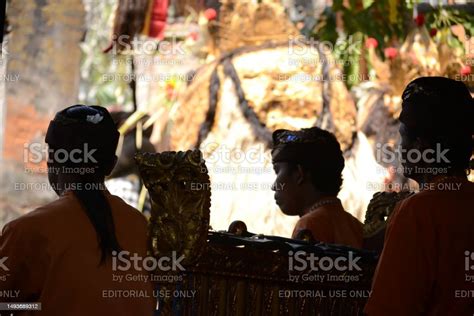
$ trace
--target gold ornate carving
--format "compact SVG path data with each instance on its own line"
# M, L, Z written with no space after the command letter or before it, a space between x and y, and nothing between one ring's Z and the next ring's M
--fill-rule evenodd
M370 202L367 210L364 225L364 236L369 237L374 235L378 233L381 229L385 228L387 220L390 215L398 202L414 194L412 192L406 191L398 192L379 192L375 193Z
M161 315L179 314L184 315L302 315L360 315L369 293L371 279L375 268L375 258L373 253L346 247L291 239L275 236L256 235L248 232L244 222L236 221L231 224L228 232L209 231L210 183L200 150L183 152L165 152L157 154L138 154L136 158L142 178L152 197L152 214L150 224L151 243L154 257L169 256L172 251L185 255L183 262L186 271L177 276L183 277L173 281L157 279L157 288L173 291L193 291L193 297L175 299L165 298L159 303ZM290 264L290 259L298 250L319 258L359 257L358 264L362 270L344 271L315 271L309 265L301 271ZM330 291L349 288L367 294L360 297L330 297ZM312 290L322 294L317 297L282 296L282 291ZM316 279L305 279L303 275L312 275ZM354 280L349 284L340 280ZM164 271L155 271L163 276ZM325 282L318 281L324 277Z
M185 152L139 153L135 157L142 179L150 194L152 202L152 211L150 221L150 239L153 255L157 257L170 256L173 250L179 255L184 255L183 265L193 264L205 250L207 233L209 229L210 203L211 199L210 182L205 163L199 150L189 150Z
M218 36L218 42L219 48L223 51L228 51L235 48L248 45L258 45L268 41L288 41L290 36L296 36L299 34L296 28L287 17L283 7L278 1L268 0L259 1L245 0L227 0L222 2L222 6L220 10L220 18Z

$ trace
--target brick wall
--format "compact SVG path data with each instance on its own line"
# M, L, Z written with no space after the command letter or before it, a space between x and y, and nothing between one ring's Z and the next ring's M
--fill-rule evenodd
M7 12L12 30L8 40L8 58L6 78L6 116L4 134L3 159L8 163L19 164L23 163L23 144L31 142L42 142L50 118L59 110L67 106L77 103L81 52L79 45L83 37L85 29L84 20L85 15L82 0L70 0L66 2L58 0L32 1L27 0L18 0L11 3Z
M5 142L3 152L3 158L7 161L13 163L19 167L28 168L32 170L39 167L44 168L44 163L38 165L30 163L25 160L24 149L24 145L37 142L44 143L45 133L50 120L50 116L37 111L33 105L23 103L14 97L7 96L6 104L7 110L7 118L4 133Z

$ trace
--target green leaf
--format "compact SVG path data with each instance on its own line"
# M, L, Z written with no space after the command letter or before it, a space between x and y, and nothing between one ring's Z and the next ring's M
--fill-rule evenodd
M363 0L363 8L366 9L372 5L374 1L375 0Z

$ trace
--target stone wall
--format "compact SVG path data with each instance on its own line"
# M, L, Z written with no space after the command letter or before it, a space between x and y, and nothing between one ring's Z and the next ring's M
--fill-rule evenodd
M4 122L2 126L3 134L3 149L1 153L1 181L0 220L8 215L2 205L8 205L10 209L30 209L55 195L45 186L47 179L43 162L34 168L25 160L24 145L38 142L43 143L47 126L54 113L63 108L77 102L81 53L79 45L84 35L85 27L84 19L85 15L82 0L44 0L40 1L16 0L11 2L7 12L12 31L7 38L8 47L6 51L7 58L6 71L2 77L5 90L4 102L2 108ZM31 186L25 189L25 185L32 183L40 184L40 186Z

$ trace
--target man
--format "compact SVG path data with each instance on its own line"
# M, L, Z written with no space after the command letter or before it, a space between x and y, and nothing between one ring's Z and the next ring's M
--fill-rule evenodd
M343 209L341 201L336 197L342 184L342 178L341 174L344 167L344 160L340 146L334 135L329 132L316 127L304 129L298 131L278 130L273 133L274 147L272 151L272 162L277 177L272 188L275 192L275 198L276 202L284 213L291 216L298 215L300 218L294 229L292 238L300 238L302 233L310 232L313 238L322 242L347 245L358 248L362 247L362 224L350 214Z
M154 310L153 288L147 271L134 265L126 269L120 269L124 264L116 265L117 257L122 258L121 251L125 251L126 258L137 257L145 258L147 254L147 222L143 215L119 198L110 194L104 186L104 178L112 171L117 158L115 154L119 134L107 110L103 107L75 105L60 111L50 123L46 137L49 148L48 169L49 182L60 198L9 223L4 227L0 240L0 256L3 260L3 268L0 272L0 292L13 294L0 297L0 302L41 302L41 310L28 314L53 316L96 315L152 315Z
M400 132L402 139L401 147L404 175L420 183L420 192L404 200L397 205L387 226L384 248L375 273L372 292L365 309L367 315L474 315L474 309L474 218L474 184L468 181L466 176L473 147L472 144L474 108L473 100L464 84L450 79L438 77L422 77L411 82L406 88L402 96L402 111L400 115Z

